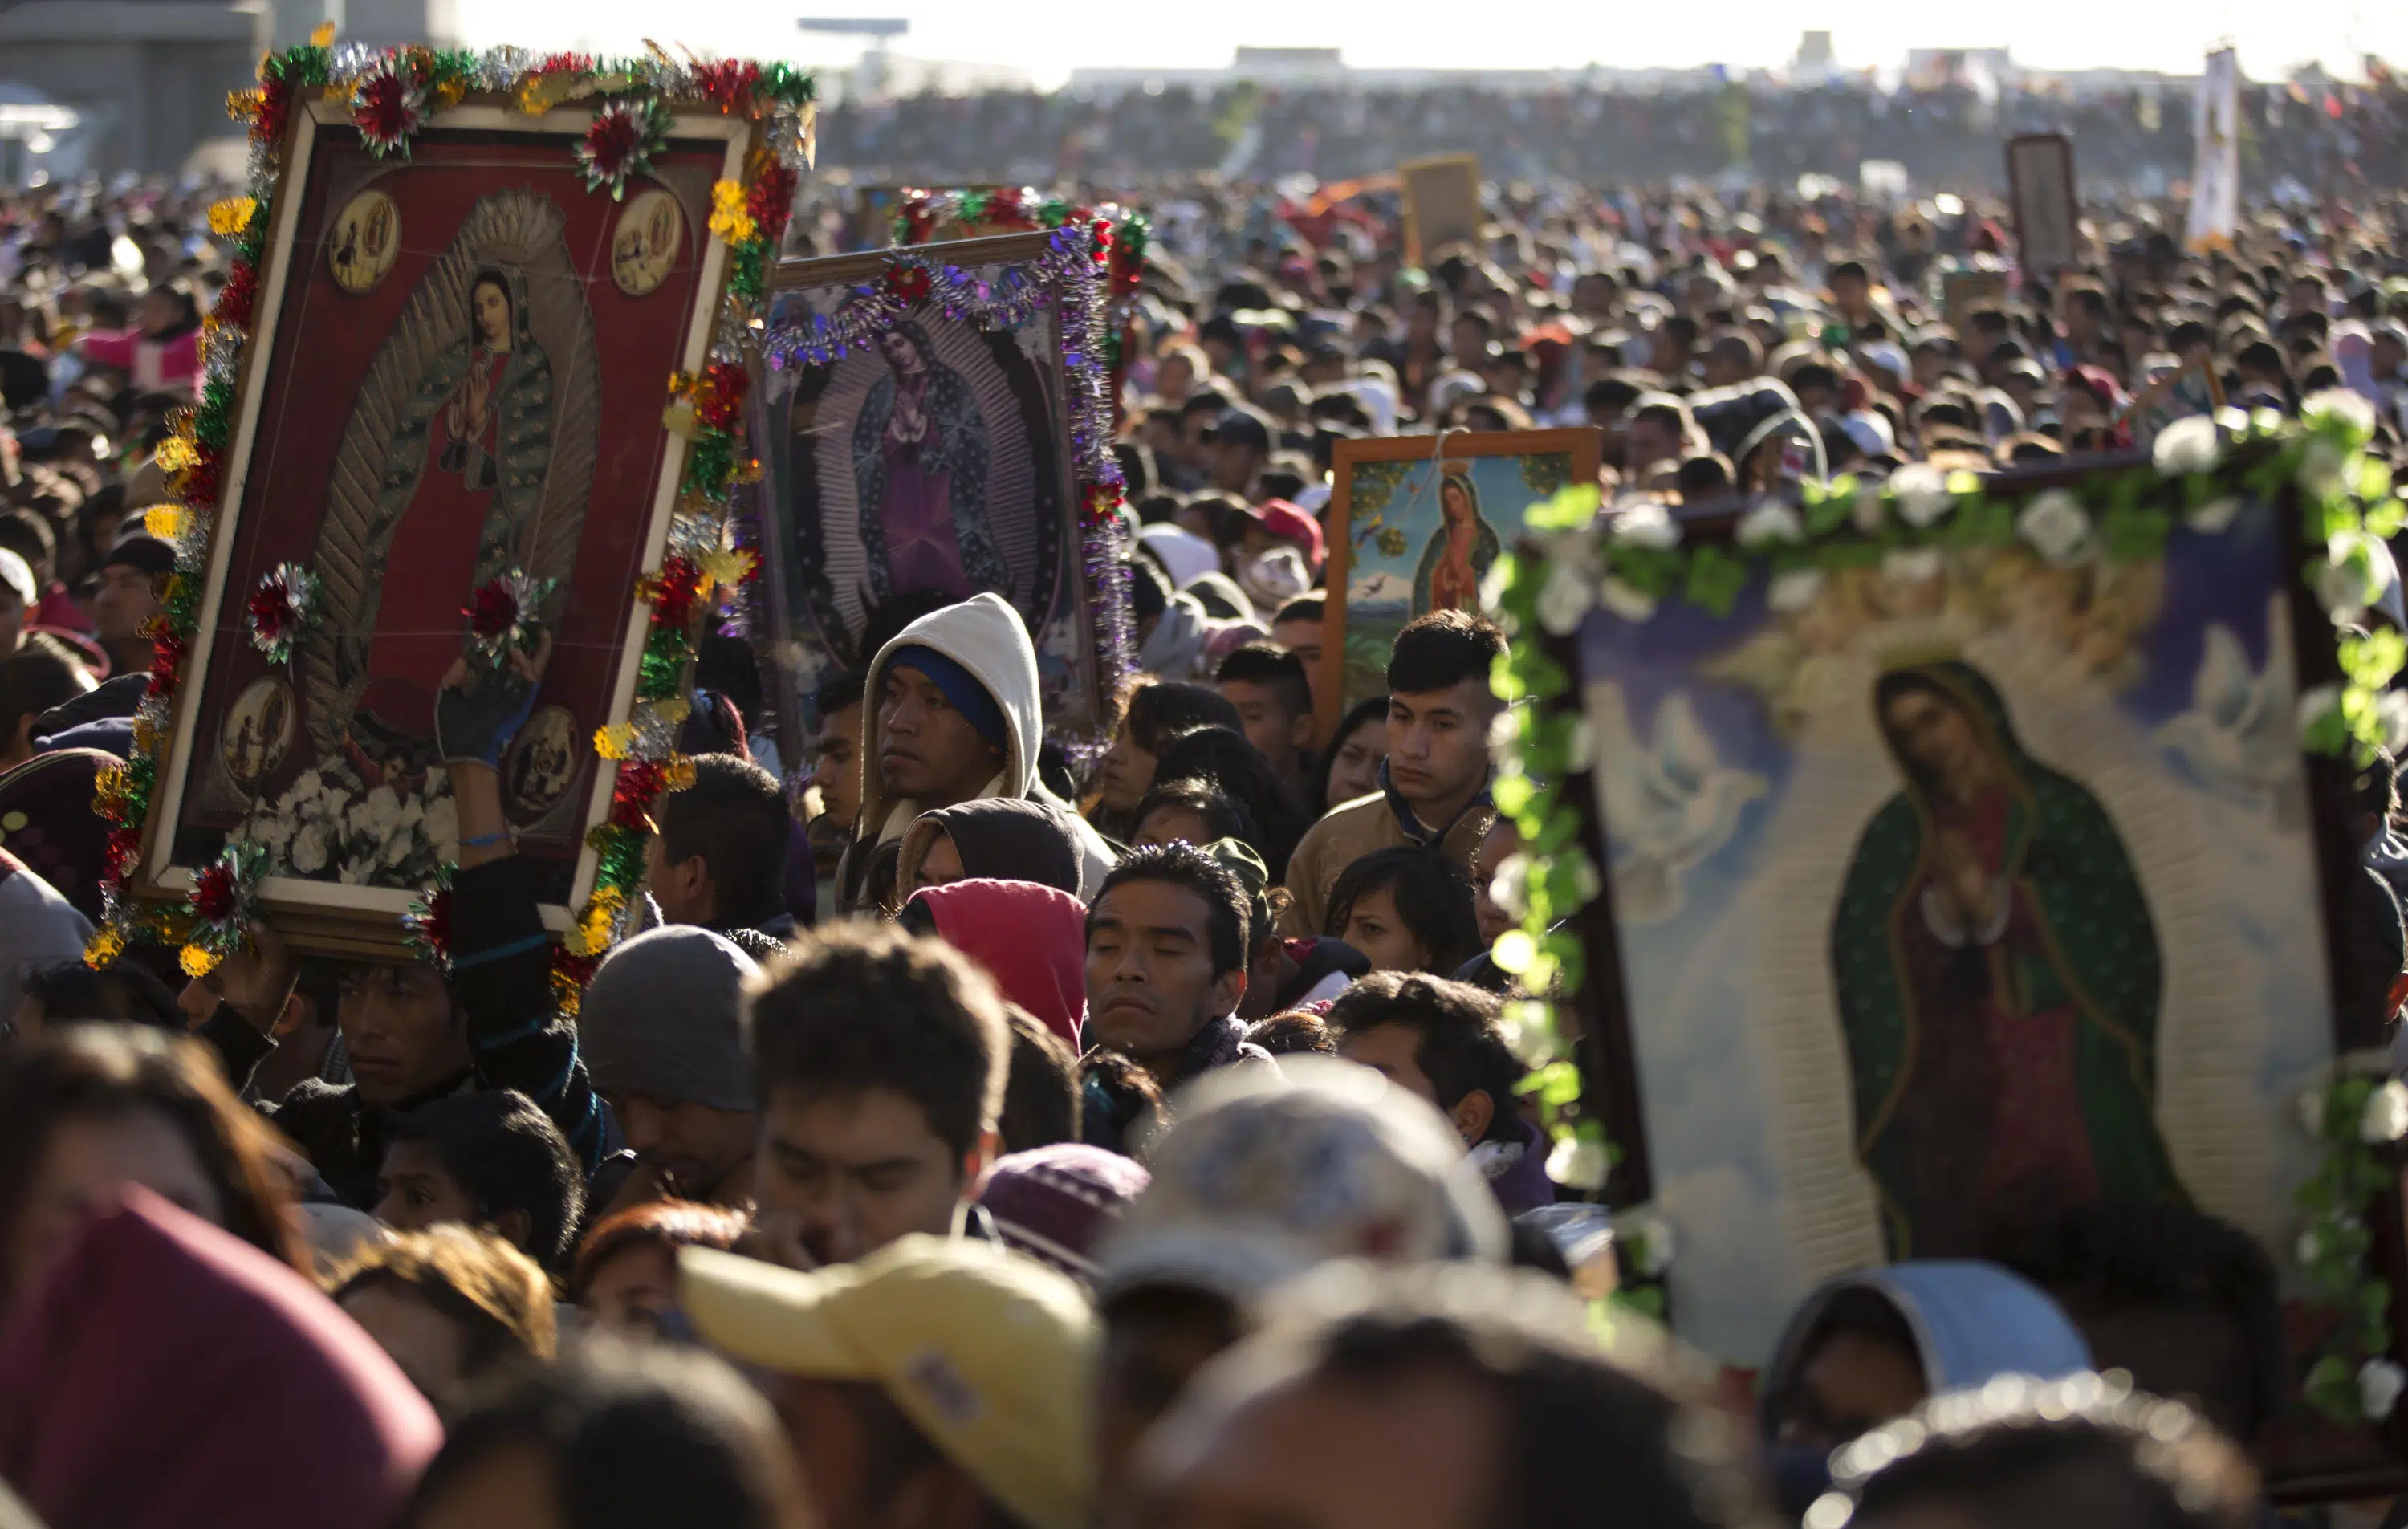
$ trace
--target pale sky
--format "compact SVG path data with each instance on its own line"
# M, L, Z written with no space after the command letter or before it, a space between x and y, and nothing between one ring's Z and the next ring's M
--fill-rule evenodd
M894 16L911 23L896 50L910 57L982 62L1027 70L1042 88L1061 83L1072 66L1224 66L1237 45L1340 46L1349 63L1371 66L1688 66L1717 63L1751 68L1785 63L1807 27L1829 28L1842 66L1897 65L1909 48L2009 47L2018 60L2039 67L2120 66L2194 74L2207 47L2230 40L2249 79L2272 79L2310 59L2353 79L2366 51L2408 64L2408 6L2390 0L2016 0L1985 7L1935 7L1927 0L1721 0L1721 4L1598 4L1586 0L1498 5L1492 0L1111 0L1017 6L996 0L449 0L466 42L632 50L647 36L708 51L825 64L851 63L858 45L797 31L796 16Z

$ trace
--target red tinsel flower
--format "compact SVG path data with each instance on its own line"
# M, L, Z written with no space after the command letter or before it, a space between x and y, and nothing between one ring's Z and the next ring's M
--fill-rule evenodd
M237 890L233 871L222 863L213 863L200 871L195 879L191 899L191 907L204 920L213 922L223 921L235 913L238 906Z
M711 428L731 432L739 419L749 385L749 379L743 367L732 363L715 362L707 366L695 393L697 418Z
M200 460L193 466L177 475L171 484L185 505L203 509L214 507L221 491L218 458L203 447Z
M889 266L884 282L892 294L904 302L917 302L926 297L931 289L931 279L925 269L898 263Z
M729 60L719 63L695 65L695 82L703 97L718 105L724 113L733 114L740 110L750 112L755 89L760 81L761 72L757 64L744 60Z
M273 641L284 635L294 615L289 590L270 582L253 590L248 601L248 615L261 640Z
M597 115L585 133L583 142L593 177L607 182L621 179L640 143L640 131L636 118L624 110L607 110Z
M560 52L548 55L529 72L538 76L563 73L575 74L588 72L595 66L592 56L570 52Z
M189 645L185 639L171 634L163 634L154 640L152 660L150 671L152 693L171 693L179 680L181 669L189 651Z
M423 121L423 98L411 80L390 67L362 82L353 99L353 121L368 143L381 151L403 144Z
M237 259L229 267L227 279L212 310L213 315L222 323L248 329L251 319L257 288L257 270L250 262Z
M555 993L565 997L578 993L589 983L600 962L599 956L580 955L571 952L564 946L555 946L551 956L550 976Z
M1097 218L1091 224L1094 239L1094 261L1099 264L1109 264L1112 243L1112 230L1109 221Z
M1025 214L1022 206L1019 187L998 187L988 199L987 221L996 223L1014 223L1025 221Z
M644 832L651 831L650 809L665 787L666 776L661 766L652 762L627 761L621 764L614 785L610 822L616 826Z
M448 963L452 947L450 924L452 893L451 887L439 885L413 904L408 922L415 943L438 963Z
M473 593L471 605L462 608L462 614L468 617L472 634L490 642L498 639L509 632L519 620L518 602L501 579L495 579L480 587Z
M665 559L659 574L653 602L652 623L680 630L686 626L697 597L700 576L698 568L691 560L681 555L672 555Z
M287 125L292 96L291 88L285 80L279 77L263 79L261 96L251 120L251 134L254 139L272 145L280 142Z
M763 236L774 249L781 239L789 219L797 182L796 172L774 161L763 166L747 193L747 212L760 227ZM924 237L924 212L917 225L919 237Z
M104 867L106 876L112 880L122 879L127 869L139 855L142 838L142 830L136 826L122 826L111 831L104 847Z

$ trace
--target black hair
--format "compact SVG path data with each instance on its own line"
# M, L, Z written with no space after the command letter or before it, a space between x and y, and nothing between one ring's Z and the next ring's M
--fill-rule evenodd
M1867 265L1863 261L1851 258L1835 264L1828 269L1828 278L1833 285L1842 279L1850 279L1870 284L1870 277Z
M1322 622L1326 615L1326 596L1320 593L1312 593L1292 598L1280 607L1271 619L1271 626L1275 628L1282 623L1299 621Z
M1342 939L1355 903L1371 893L1388 891L1398 918L1428 954L1432 972L1450 974L1480 953L1482 948L1471 886L1462 869L1436 850L1414 845L1394 846L1363 855L1345 867L1331 889L1323 934Z
M15 551L24 558L37 578L54 563L56 549L56 536L43 517L34 509L21 508L0 513L0 547Z
M2185 1406L2123 1392L2087 1376L2052 1383L2018 1379L1941 1407L1926 1407L1839 1452L1833 1460L1835 1484L1855 1506L1840 1519L1856 1522L1960 1522L1985 1529L2245 1529L2262 1520L2255 1472L2243 1452Z
M35 718L88 692L79 665L49 645L30 642L0 662L0 750L12 743L22 719Z
M1342 1040L1347 1035L1383 1025L1400 1025L1417 1036L1416 1063L1432 1084L1441 1109L1450 1109L1474 1091L1487 1094L1493 1109L1484 1140L1514 1140L1521 1135L1514 1092L1525 1071L1506 1039L1502 1027L1503 1000L1499 996L1462 983L1419 974L1376 972L1356 980L1333 1002L1327 1015L1328 1027Z
M1384 722L1389 710L1389 698L1383 694L1363 698L1347 710L1327 741L1316 764L1315 791L1324 810L1342 804L1328 800L1329 780L1338 756L1347 740L1360 728L1374 722Z
M866 693L866 676L858 672L839 671L821 682L813 695L814 711L823 719L860 705Z
M444 1170L472 1202L480 1223L490 1226L510 1209L523 1212L529 1223L524 1250L550 1273L561 1270L572 1248L583 1208L583 1179L580 1163L557 1125L523 1094L512 1090L484 1090L441 1096L387 1118L386 1143L421 1142L434 1150Z
M657 811L663 855L671 865L700 856L712 878L716 917L723 922L754 923L781 910L792 819L777 778L763 766L728 753L693 756L694 779L688 787L666 794Z
M2164 1310L2178 1302L2202 1302L2221 1310L2241 1340L2243 1373L2227 1376L2220 1394L2200 1394L2199 1404L2219 1425L2247 1444L2272 1416L2286 1389L2285 1337L2274 1267L2263 1247L2247 1233L2203 1212L2175 1205L2133 1202L2071 1208L2002 1224L1985 1254L2044 1289L2087 1332L2093 1321ZM2197 1388L2154 1373L2149 1353L2098 1352L2099 1368L2125 1367L2142 1388L2169 1393Z
M1133 832L1141 831L1146 819L1158 808L1174 807L1195 811L1205 822L1208 842L1221 838L1236 838L1252 845L1259 836L1259 829L1243 805L1208 780L1178 779L1159 783L1149 790L1130 818Z
M1010 1031L1010 1050L1003 1106L996 1128L1004 1153L1014 1153L1052 1144L1080 1140L1081 1089L1076 1060L1067 1045L1041 1022L1016 1005L1007 1005L1006 1016Z
M1197 847L1177 843L1134 850L1109 873L1089 909L1085 925L1091 941L1102 906L1118 886L1136 881L1166 882L1183 887L1199 897L1207 908L1206 941L1215 979L1246 968L1250 949L1248 898L1244 889L1233 874Z
M770 960L747 992L756 1089L764 1104L781 1087L815 1097L884 1088L920 1104L934 1132L958 1159L968 1157L1000 1114L1008 1074L1010 1033L1003 1002L987 974L949 945L879 924L852 922L821 930Z
M1153 784L1160 786L1182 779L1212 784L1246 807L1259 832L1247 841L1263 859L1272 883L1283 882L1293 850L1312 825L1312 818L1268 760L1235 726L1209 726L1184 732L1160 751Z
M1215 673L1215 680L1223 685L1232 681L1260 685L1271 689L1291 717L1303 717L1312 714L1312 701L1309 679L1302 661L1291 650L1271 642L1255 641L1246 643L1229 652L1221 662Z
M180 1034L187 1028L173 993L154 974L126 961L97 970L78 960L27 971L20 996L38 1007L46 1024L68 1022L111 1022L128 1023Z
M1321 1017L1307 1010L1290 1010L1259 1020L1248 1026L1245 1038L1276 1057L1285 1055L1337 1055L1338 1048L1330 1029Z
M730 1366L703 1350L657 1344L632 1345L605 1335L581 1337L555 1365L532 1369L507 1390L452 1422L399 1523L415 1526L486 1462L515 1450L531 1449L542 1458L563 1529L644 1529L668 1522L708 1523L726 1529L780 1529L799 1497L783 1432L765 1400Z
M1500 628L1474 612L1452 609L1429 612L1408 622L1395 639L1386 671L1387 688L1393 693L1416 694L1444 690L1476 679L1485 690L1496 661L1504 655L1508 647Z
M1167 608L1171 591L1168 578L1154 558L1140 555L1127 561L1132 618L1140 623L1161 616Z
M1142 750L1159 757L1177 736L1200 726L1216 725L1242 731L1242 722L1233 704L1211 685L1186 680L1154 680L1136 688L1128 699L1124 719L1132 741Z

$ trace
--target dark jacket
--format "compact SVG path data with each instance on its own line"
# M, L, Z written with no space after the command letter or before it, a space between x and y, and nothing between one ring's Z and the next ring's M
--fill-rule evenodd
M542 925L531 873L525 862L514 857L459 871L453 883L451 924L454 934L451 984L456 1004L465 1014L471 1068L423 1096L394 1107L404 1109L433 1096L471 1089L517 1090L551 1115L589 1175L603 1161L614 1136L605 1107L589 1084L572 1023L557 1014L550 979L551 941ZM307 1079L264 1113L301 1148L343 1201L365 1209L375 1203L382 1159L384 1114L362 1106L354 1087ZM276 1043L222 1004L199 1032L217 1050L232 1086L242 1089Z

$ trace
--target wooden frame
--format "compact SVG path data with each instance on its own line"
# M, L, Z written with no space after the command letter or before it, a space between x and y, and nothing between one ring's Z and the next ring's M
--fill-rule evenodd
M1438 250L1458 240L1478 241L1485 222L1480 198L1480 162L1476 154L1465 153L1420 159L1400 164L1397 172L1402 189L1403 226L1407 264L1420 265Z
M1347 662L1349 577L1358 567L1354 507L1357 479L1371 471L1426 464L1435 469L1444 463L1565 456L1570 462L1556 485L1597 481L1602 450L1602 433L1592 426L1558 429L1485 433L1452 431L1433 435L1340 440L1334 451L1332 493L1323 515L1326 564L1322 671L1316 689L1316 736L1326 747L1348 705ZM1530 488L1518 504L1475 505L1478 518L1507 537L1519 523L1522 507L1554 491ZM1429 527L1397 529L1408 543L1425 539ZM1387 554L1383 561L1392 562L1400 552Z
M304 529L303 547L321 551L343 493L332 479L394 445L393 409L369 401L377 389L409 391L435 377L435 344L459 321L452 269L508 244L496 220L514 215L525 228L554 218L561 266L580 287L566 298L552 264L531 268L511 285L512 322L531 290L581 316L533 419L546 422L538 524L511 534L531 543L564 494L575 496L567 570L539 613L560 637L529 727L566 750L558 790L519 830L538 871L545 923L561 931L594 884L598 862L584 835L609 813L613 772L595 764L589 741L597 728L630 717L648 620L633 586L661 558L686 453L682 442L657 427L670 373L707 364L727 278L727 249L707 234L711 181L737 177L761 137L757 124L706 108L677 111L651 174L631 179L625 203L585 188L573 152L593 121L582 105L530 118L502 96L472 95L423 126L407 159L369 155L341 100L298 102L279 164L273 224L262 265L253 337L244 357L218 516L185 683L178 693L135 895L180 901L195 870L236 828L194 818L222 815L223 781L201 777L200 733L271 679L287 687L293 743L321 725L329 645L360 638L357 615L330 605L286 670L272 672L245 639L241 614L254 582ZM299 950L394 959L408 954L399 919L422 888L369 868L370 886L297 874L289 844L259 891L277 925ZM394 246L382 260L330 276L357 305L337 305L318 283L363 199L385 192ZM342 438L322 469L298 460L286 415L330 389L342 391ZM655 189L671 197L670 244L647 262L626 263L623 221ZM245 822L291 783L293 757L263 769ZM389 545L370 544L357 579L382 607ZM601 330L596 311L641 319L643 337L615 349L631 330ZM598 454L575 473L574 436L589 430ZM480 177L506 179L520 190L475 192ZM221 739L206 763L234 779ZM322 323L306 316L313 301L335 308ZM329 757L322 748L300 773L312 778ZM390 307L382 332L363 327Z
M1653 1149L1658 1138L1648 1115L1658 1088L1670 1088L1670 1114L1692 1122L1665 1128L1693 1132L1700 1099L1679 1076L1650 1082L1656 1065L1647 1058L1665 1054L1663 1036L1681 1022L1670 1013L1654 1022L1635 1008L1633 958L1654 964L1654 991L1665 993L1663 949L1688 936L1666 922L1626 926L1622 868L1603 877L1599 894L1571 915L1567 923L1582 938L1586 957L1585 985L1574 1000L1587 1107L1601 1117L1620 1154L1605 1193L1611 1204L1652 1214L1651 1206L1681 1192L1674 1180L1698 1181L1695 1140L1681 1145L1685 1162L1667 1163ZM1636 746L1651 750L1661 748L1664 698L1707 689L1699 676L1704 659L1728 655L1699 624L1729 620L1684 607L1670 626L1651 626L1642 640L1635 628L1614 645L1616 666L1602 670L1589 660L1592 628L1621 619L1593 611L1581 630L1560 636L1536 636L1575 679L1570 693L1551 706L1581 707L1589 723L1598 763L1564 782L1563 799L1579 817L1578 841L1598 866L1613 866L1617 839L1606 816L1599 773ZM2265 873L2290 901L2284 906L2302 927L2314 926L2305 946L2282 945L2287 959L2321 968L2329 979L2329 1028L2283 1023L2283 1004L2268 998L2261 1022L2267 1034L2286 1034L2329 1059L2326 1067L2354 1056L2380 1055L2386 1041L2372 1017L2344 1013L2340 995L2358 968L2347 911L2363 878L2351 828L2350 768L2342 759L2300 754L2297 779L2303 799L2302 826L2280 831L2306 836L2305 857L2287 867L2271 864ZM2343 1432L2321 1424L2298 1398L2306 1359L2297 1315L2286 1307L2286 1406L2256 1442L2272 1495L2286 1503L2352 1499L2396 1493L2408 1481L2408 1430L2399 1415L2379 1427ZM2276 653L2295 654L2289 686L2302 692L2339 679L2329 621L2298 583L2296 571L2306 552L2297 505L2287 492L2278 501L2257 503L2273 535L2237 545L2225 564L2187 564L2195 579L2202 566L2227 566L2257 557L2268 588L2281 596L2261 608L2269 674ZM2252 1075L2241 1089L2259 1088L2266 1114L2248 1116L2274 1144L2266 1150L2290 1167L2270 1171L2268 1211L2252 1229L2286 1279L2286 1297L2295 1296L2297 1266L2290 1238L2295 1221L2284 1219L2283 1175L2299 1170L2299 1157L2313 1154L2313 1143L2297 1124L2295 1098L2282 1091L2299 1081L2289 1071L2280 1071L2277 1084ZM2403 1229L2401 1198L2396 1182L2382 1193L2372 1213L2373 1272L2394 1289L2390 1323L2394 1353L2408 1349L2408 1314L2398 1295L2408 1274L2408 1229ZM1790 1268L1766 1250L1791 1247L1791 1205L1785 1199L1767 1207L1724 1205L1713 1214L1713 1225L1752 1227L1775 1224L1774 1241L1756 1236L1757 1253L1746 1266L1776 1290L1782 1281L1811 1288L1827 1270ZM1628 722L1647 725L1632 674L1660 662L1664 675L1687 677L1644 688L1656 707L1653 739L1640 745L1636 732L1618 738L1598 736L1615 729L1598 726L1598 681L1616 677L1615 694L1629 697ZM1992 494L2019 496L2077 484L2091 471L2127 469L2133 459L2122 458L2083 468L2053 467L1992 475L1987 485ZM1729 547L1745 506L1727 506L1683 518L1684 539ZM1757 971L1756 977L1733 979L1752 992L1763 985L1760 965L1769 958L1752 929L1743 947L1713 946L1711 959L1716 969L1730 967ZM1682 1216L1667 1212L1677 1238L1670 1315L1676 1331L1685 1330L1679 1260L1701 1254ZM1700 1037L1696 1044L1713 1053L1734 1081L1772 1065L1748 1047L1716 1046L1713 1037ZM1732 850L1745 859L1750 879L1764 877L1775 857L1761 836ZM1709 738L1710 765L1719 770L1727 759L1742 769L1756 764L1757 757ZM2078 729L2067 723L2037 728L2033 716L2018 715L2014 722L2027 736L2054 734L2059 750ZM1768 902L1794 902L1800 878L1793 873L1763 888ZM2162 928L2179 923L2201 900L2193 888L2184 907L2152 907ZM1807 802L1793 764L1779 788L1793 814ZM2270 691L2268 706L2280 707L2273 726L2288 727L2293 709L2282 686ZM1740 620L1744 622L1764 598L1754 580L1739 596ZM1770 1093L1796 1085L1795 1074L1779 1070L1756 1085ZM2213 1131L2201 1116L2186 1126L2193 1153ZM1733 916L1741 916L1741 892L1719 879L1708 883L1730 900ZM1735 1084L1723 1102L1733 1114L1745 1113L1750 1104ZM1722 667L1713 683L1730 684L1741 666L1734 662ZM2294 874L2309 878L2303 899L2288 891ZM1709 876L1713 853L1693 863L1692 876ZM2300 1135L2299 1150L2281 1158L2289 1150L2276 1132ZM2188 1045L2187 1031L2177 1043L2158 1042L2159 1068L2174 1044ZM2165 892L2162 881L2151 880L2146 894L2153 906ZM1735 736L1727 710L1715 731L1727 739ZM2186 958L2196 965L2203 961L2195 933ZM2150 754L2169 743L2161 733L2151 736ZM2193 608L2179 619L2196 625L2205 620ZM1845 812L1833 815L1846 828L1859 820ZM2227 835L2235 832L2229 815L2216 819ZM2197 971L2183 979L2195 993L2200 984ZM1817 923L1814 940L1838 939ZM2132 820L2119 809L2115 817L2129 833ZM2251 1127L2226 1121L2225 1129L2242 1133ZM2173 1108L2172 1102L2153 1098L2153 1109ZM2219 1215L2227 1212L2202 1196L2200 1202ZM2148 830L2162 844L2168 831L2161 827ZM1848 1150L1853 1155L1863 1147L1851 1134ZM2175 669L2168 684L2187 683ZM1754 1016L1742 1032L1757 1035ZM1786 940L1788 935L1766 933L1766 940ZM2169 600L2164 621L2176 622ZM2236 1007L2257 1007L2243 995ZM2046 764L2047 753L2036 748L2034 756ZM2168 991L2166 1014L2175 1002ZM2092 781L2105 791L2103 775ZM1811 912L1801 923L1824 917ZM1668 621L1660 612L1651 622Z
M2060 133L2018 136L2008 140L2004 153L2020 264L2026 272L2045 276L2079 264L2080 207L2071 138Z
M1042 404L1044 454L1030 453L1030 491L1039 506L1051 505L1049 523L1035 527L1030 576L1046 591L1047 614L1035 629L1048 730L1077 739L1098 733L1109 711L1098 646L1096 601L1085 581L1068 396L1058 315L1051 303L1030 320L1039 343L1023 346L1014 332L984 331L968 319L949 320L929 304L911 309L915 322L932 318L960 338L955 359L1002 367L994 374L1008 390L1018 377L1032 379L1042 394L1010 392L1022 438L1037 442L1026 410ZM830 570L803 556L798 536L803 513L793 454L798 443L829 438L815 422L808 432L795 421L797 408L815 405L848 361L787 373L796 382L773 386L773 374L762 371L755 392L755 436L767 471L758 491L770 625L765 653L775 672L780 718L799 750L818 723L810 695L826 678L875 655L853 650L867 611L823 577ZM771 278L772 326L804 293L826 293L834 302L885 270L891 250L781 262ZM1051 235L1036 232L915 247L953 267L966 270L1028 265L1049 250ZM831 617L848 625L845 644L831 644L821 633ZM1048 658L1061 664L1059 684Z

